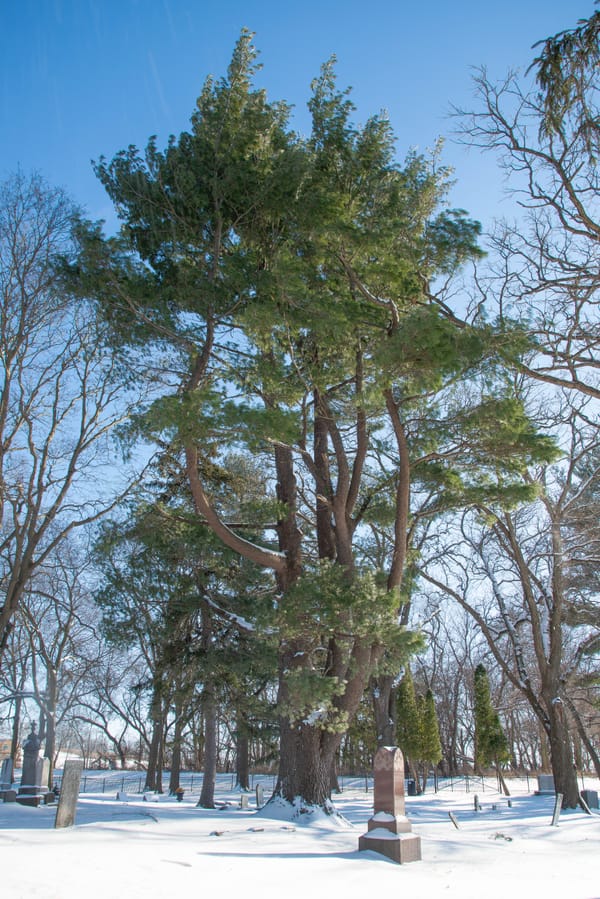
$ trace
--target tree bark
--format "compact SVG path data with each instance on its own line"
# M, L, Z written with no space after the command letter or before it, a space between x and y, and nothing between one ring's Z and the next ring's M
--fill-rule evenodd
M552 770L556 792L563 794L562 808L576 808L579 803L579 792L568 725L562 701L554 696L548 703L548 732L550 747Z
M203 777L201 793L197 806L204 808L214 808L214 794L216 778L217 760L217 709L212 680L207 680L203 693L204 743L204 754Z
M175 705L175 718L169 784L168 790L171 795L175 793L180 784L181 762L181 748L182 734L184 723L182 711L182 701L178 699Z
M377 747L396 745L396 727L395 694L393 687L393 677L386 675L371 680L371 693L375 720L377 743Z
M249 740L247 728L242 713L238 711L235 739L236 747L236 779L237 787L242 790L250 790L249 764Z
M160 687L155 684L153 691L153 697L151 706L152 734L149 748L148 763L145 782L144 789L153 791L162 792L162 771L160 763L162 755L161 751L164 731L164 723L162 703L160 693Z

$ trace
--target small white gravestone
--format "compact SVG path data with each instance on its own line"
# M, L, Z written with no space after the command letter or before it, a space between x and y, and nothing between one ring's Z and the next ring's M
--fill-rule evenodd
M259 782L256 786L256 805L259 810L264 806L264 788Z

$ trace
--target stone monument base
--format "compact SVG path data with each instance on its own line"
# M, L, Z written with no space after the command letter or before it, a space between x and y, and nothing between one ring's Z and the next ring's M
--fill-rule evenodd
M398 864L408 863L421 860L421 837L412 833L402 833L396 834L385 828L376 827L359 838L359 851L374 851L385 856Z
M400 815L395 816L385 812L377 812L368 820L368 832L372 831L376 829L384 829L394 834L409 833L413 830L409 820L406 816Z
M42 801L43 797L41 794L37 795L23 794L19 794L16 798L16 802L22 805L30 807L38 807Z

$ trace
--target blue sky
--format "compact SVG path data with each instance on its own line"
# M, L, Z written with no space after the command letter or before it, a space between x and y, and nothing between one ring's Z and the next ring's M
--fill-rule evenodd
M341 86L352 85L358 120L386 108L397 136L400 157L413 145L424 151L440 135L450 135L453 125L448 116L450 105L469 106L472 102L472 67L485 65L493 79L500 79L510 67L525 70L533 58L531 44L593 13L593 0L509 0L492 4L469 0L414 2L403 0L306 0L301 5L274 0L82 0L0 0L0 179L18 168L40 171L50 183L64 186L92 217L114 223L110 205L89 164L103 154L109 158L129 144L144 146L153 133L163 146L169 134L185 130L205 76L224 74L235 42L243 26L254 30L263 68L258 80L273 99L284 99L296 105L295 124L301 132L309 129L305 107L312 81L322 62L335 52ZM443 160L455 166L457 182L452 200L488 225L494 215L502 215L502 186L493 161L447 141Z

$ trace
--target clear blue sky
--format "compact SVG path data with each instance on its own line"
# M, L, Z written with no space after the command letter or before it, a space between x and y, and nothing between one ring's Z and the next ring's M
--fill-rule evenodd
M448 119L449 105L470 106L472 66L486 65L492 78L501 78L510 67L525 70L533 58L531 44L593 13L593 0L505 0L494 4L469 0L419 2L404 0L309 0L292 5L282 0L21 0L0 0L0 179L18 168L40 171L50 183L64 186L93 218L112 219L110 204L92 172L90 160L110 156L132 143L143 147L152 133L162 146L170 134L185 130L206 74L224 75L236 39L244 26L254 30L263 68L258 80L273 99L284 99L296 105L296 126L304 132L309 127L305 109L310 83L323 61L335 52L341 86L351 85L359 122L383 108L389 111L401 157L410 146L426 149L454 127ZM485 223L502 212L501 189L493 162L448 142L443 159L455 166L457 183L452 200Z

